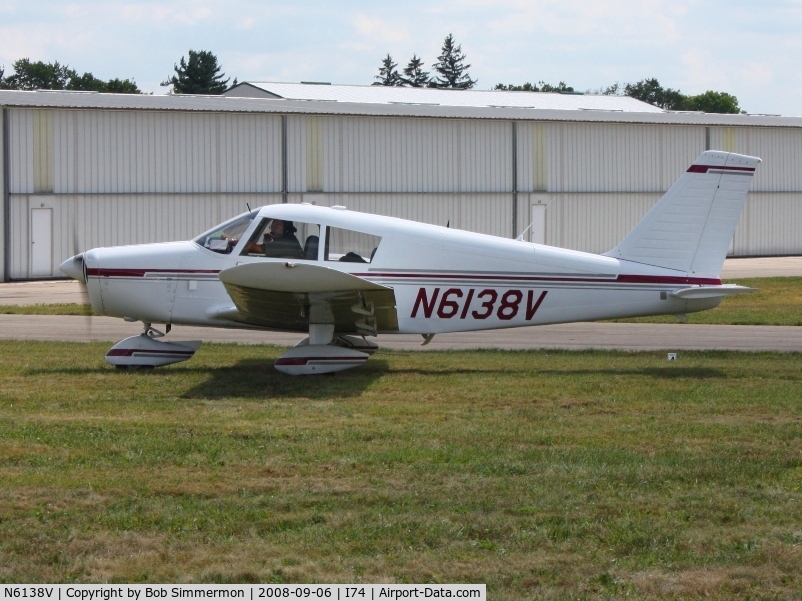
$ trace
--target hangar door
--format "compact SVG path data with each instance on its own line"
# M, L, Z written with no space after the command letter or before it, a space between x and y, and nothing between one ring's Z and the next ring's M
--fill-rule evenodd
M532 203L530 211L530 242L541 244L545 244L546 232L546 204L536 204Z
M30 215L31 231L30 257L31 277L45 277L52 276L53 268L52 264L53 246L52 224L53 212L52 208L33 208Z

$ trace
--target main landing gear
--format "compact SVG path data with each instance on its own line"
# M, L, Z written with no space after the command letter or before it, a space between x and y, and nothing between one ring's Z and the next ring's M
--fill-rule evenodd
M309 337L301 341L292 349L281 355L276 361L274 365L278 371L291 375L304 375L333 373L360 366L378 349L378 345L365 339L347 335L334 335L334 325L322 324L309 324Z
M153 328L151 323L145 323L143 333L137 336L132 336L121 341L109 350L105 357L106 362L120 369L136 370L152 368L188 360L194 356L202 341L165 342L157 339L164 337L165 333ZM171 327L169 323L166 328L167 333Z
M378 345L361 337L346 335L334 335L334 325L311 324L309 330L310 335L277 359L274 365L278 371L291 375L306 375L332 373L360 366L378 349ZM165 332L158 331L149 323L145 323L142 334L124 339L109 350L105 357L106 362L120 369L134 370L149 369L188 360L194 356L202 341L165 342L161 340L170 329L169 323Z

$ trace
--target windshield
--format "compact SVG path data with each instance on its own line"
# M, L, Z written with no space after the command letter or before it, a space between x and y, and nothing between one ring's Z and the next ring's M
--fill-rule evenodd
M194 239L196 243L210 250L223 254L229 254L237 244L242 236L246 231L258 214L258 210L241 215L218 226Z

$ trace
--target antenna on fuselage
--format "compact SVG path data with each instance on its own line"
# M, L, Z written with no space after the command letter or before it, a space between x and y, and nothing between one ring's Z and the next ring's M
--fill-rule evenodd
M250 206L248 202L246 202L246 206L248 210L248 212L251 212L251 210Z
M534 223L534 221L532 221L527 227L520 235L515 238L516 241L524 241L524 236L529 229L531 228Z

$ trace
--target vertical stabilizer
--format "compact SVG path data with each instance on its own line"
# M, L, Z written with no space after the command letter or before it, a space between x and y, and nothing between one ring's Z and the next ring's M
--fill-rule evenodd
M756 168L760 162L759 158L718 151L705 151L690 167L619 245L605 255L625 260L697 274L718 277L744 206L749 187Z

